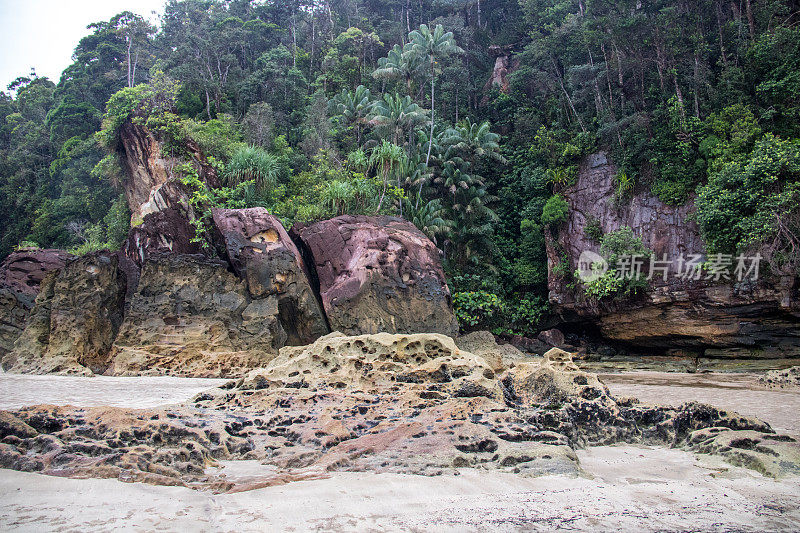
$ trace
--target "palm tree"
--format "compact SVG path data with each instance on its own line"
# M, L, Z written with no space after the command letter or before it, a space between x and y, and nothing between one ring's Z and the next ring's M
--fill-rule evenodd
M499 153L499 145L500 135L491 132L489 122L476 123L467 118L459 123L456 127L450 130L448 140L453 148L467 154L470 159L474 162L481 158L486 157L494 159L500 162L504 162L504 158Z
M458 190L453 199L453 204L451 205L452 217L455 223L455 229L452 233L451 241L453 245L453 252L454 260L459 264L463 265L468 261L478 261L480 251L491 251L497 248L492 238L495 223L500 218L487 204L497 199L488 193L481 181L475 180L473 185Z
M409 33L409 41L411 45L408 49L408 55L420 58L426 61L430 76L431 88L431 131L426 165L429 161L432 146L435 109L435 81L442 70L440 63L451 54L460 54L464 52L455 42L452 32L445 32L442 25L437 25L432 33L426 24L422 24L419 29Z
M446 211L443 207L439 199L434 199L428 202L423 203L418 195L414 202L404 200L406 207L406 219L412 223L437 245L437 236L448 236L454 226L451 220L446 219Z
M392 79L401 79L405 81L408 96L412 95L412 84L414 75L418 72L421 62L419 57L412 53L413 44L407 43L402 49L399 45L395 45L388 53L386 57L378 59L378 67L373 73L373 77L383 80Z
M362 148L360 148L348 154L346 160L346 164L347 168L355 172L358 172L365 175L369 170L370 166L369 158Z
M374 148L370 160L371 164L377 169L383 181L383 190L377 208L379 214L382 204L390 178L396 178L399 186L400 184L400 170L404 167L406 156L405 152L402 147L384 140L380 144Z
M362 127L365 123L370 112L373 104L370 90L359 84L355 91L349 91L344 89L329 102L329 106L333 114L341 115L344 121L355 126L357 137L357 145L361 146Z
M405 137L405 132L408 131L410 136L415 128L426 121L426 112L408 96L401 96L396 93L394 95L386 93L381 100L377 100L372 109L372 117L369 123L376 127L378 134L384 137L391 137L393 144L399 144Z
M320 192L320 198L323 203L329 205L333 212L335 217L347 213L350 201L354 194L353 188L349 182L338 180L333 180L324 183L322 190Z

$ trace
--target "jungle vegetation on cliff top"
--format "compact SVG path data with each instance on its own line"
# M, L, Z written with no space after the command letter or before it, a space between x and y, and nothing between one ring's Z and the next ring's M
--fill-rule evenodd
M195 139L225 178L225 191L196 191L196 205L263 205L288 224L348 213L391 213L410 219L442 249L464 325L525 333L545 312L547 270L543 231L557 229L567 213L560 192L574 180L583 155L604 148L619 166L619 202L647 189L669 204L681 204L696 193L697 219L710 250L729 254L759 246L769 251L772 267L796 275L798 260L798 193L800 189L800 4L795 0L615 1L560 0L334 1L169 0L158 28L127 12L90 26L58 83L34 76L18 78L0 98L0 258L23 241L81 251L120 245L131 217L118 189L122 176L114 155L118 127L127 119L141 122L160 134L166 150L179 152L186 138ZM489 83L496 55L510 56L506 90Z

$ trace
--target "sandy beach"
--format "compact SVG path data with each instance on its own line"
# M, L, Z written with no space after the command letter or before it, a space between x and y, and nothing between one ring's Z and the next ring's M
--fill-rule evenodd
M730 531L797 530L800 525L800 478L773 480L746 469L734 467L718 459L673 449L627 446L595 447L577 452L586 477L549 476L534 478L466 468L457 474L432 477L367 473L332 473L330 477L232 494L115 481L66 479L0 469L0 529L7 531L268 531L415 531L550 530L560 528L575 530L663 531L668 530ZM191 380L175 378L86 378L0 374L0 408L11 408L32 403L150 407L183 401L221 380ZM766 420L788 432L798 433L800 393L756 390L749 377L642 373L606 376L613 393L640 396L644 400L671 403L693 399L718 402L746 414L767 413ZM244 478L266 468L253 461L221 462L224 473L231 478Z

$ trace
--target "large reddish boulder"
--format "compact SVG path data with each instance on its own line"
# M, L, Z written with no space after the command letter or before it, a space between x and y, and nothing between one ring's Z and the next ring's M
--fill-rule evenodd
M250 295L256 299L275 295L278 299L280 321L287 335L287 343L291 345L306 345L329 332L322 309L312 288L309 276L299 250L278 219L267 212L264 208L257 207L246 209L212 209L212 215L216 233L215 238L221 255L226 257L234 272L246 282Z
M0 334L0 358L12 349L14 343L22 332L30 314L43 279L48 272L62 268L66 262L72 255L62 250L52 249L25 249L11 253L0 265Z
M439 333L456 337L458 327L452 308L451 298L440 262L438 248L411 223L397 217L377 217L345 215L306 226L298 225L291 229L307 250L308 260L313 263L318 279L322 303L332 329L351 334L369 334L381 332L400 333Z

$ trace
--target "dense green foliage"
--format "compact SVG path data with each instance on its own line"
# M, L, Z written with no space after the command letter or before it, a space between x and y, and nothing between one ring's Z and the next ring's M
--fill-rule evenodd
M697 194L697 220L711 251L734 254L762 247L776 270L797 270L800 228L797 193L800 126L800 29L796 24L797 0L667 2L558 0L338 1L169 0L158 29L129 12L91 26L57 84L34 76L18 79L0 99L0 258L24 240L81 251L118 245L127 228L126 209L117 189L123 176L116 160L120 127L128 120L146 125L160 136L165 151L177 157L192 138L217 168L225 187L211 192L186 168L195 206L202 215L215 205L267 207L287 224L346 213L395 214L411 220L442 249L462 325L531 333L543 316L547 291L546 232L556 232L570 213L562 192L575 181L582 156L603 148L619 166L615 202L621 210L634 194L648 189L668 204L680 204ZM627 235L603 235L596 220L585 231L611 255L614 246L637 248ZM489 83L496 52L512 53L505 92ZM612 280L589 290L598 298L635 292L637 287L616 285ZM551 266L555 275L572 278L563 260ZM201 238L208 220L198 219Z

